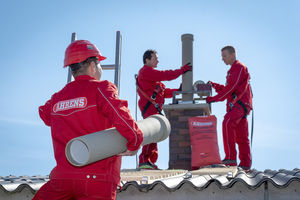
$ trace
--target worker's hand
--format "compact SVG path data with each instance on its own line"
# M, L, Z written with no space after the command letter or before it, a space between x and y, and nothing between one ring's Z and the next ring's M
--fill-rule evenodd
M126 150L125 152L118 154L121 156L132 156L136 154L137 154L138 150L134 151Z
M179 89L178 87L178 91L182 91L182 84L181 82Z
M212 103L215 102L214 97L208 96L206 99L207 104L208 103Z
M213 85L213 82L212 81L208 81L207 84Z
M192 70L192 66L191 63L188 63L183 66L181 68L183 74L187 72Z
M213 87L212 88L216 89L217 86L218 88L218 84L215 83L211 81L208 81L207 84L209 84Z

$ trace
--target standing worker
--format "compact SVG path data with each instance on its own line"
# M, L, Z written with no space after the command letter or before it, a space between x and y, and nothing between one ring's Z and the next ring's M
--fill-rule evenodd
M227 73L226 82L226 86L222 85L209 81L209 82L218 94L212 97L207 97L207 103L222 101L227 100L227 112L224 118L222 126L223 130L223 141L225 154L225 158L222 162L226 165L231 166L236 166L237 164L236 158L237 152L236 153L235 143L239 144L238 145L239 151L239 158L240 160L239 167L247 171L250 170L252 162L251 158L250 145L248 135L248 125L247 116L252 109L252 94L249 82L250 78L248 71L246 66L236 59L236 55L234 47L230 46L227 46L221 49L222 55L222 59L226 65L230 65L231 67Z
M116 194L117 186L120 180L121 156L116 155L83 167L75 167L68 162L65 153L66 144L72 139L83 135L100 131L114 127L118 130L118 132L128 140L127 145L128 150L121 155L135 155L141 144L143 139L141 131L129 113L127 101L119 99L116 86L112 83L106 80L100 81L102 70L100 62L107 58L102 56L97 47L88 41L84 40L77 40L69 45L65 52L64 67L70 66L75 81L69 83L60 91L52 95L51 99L47 101L45 105L39 107L39 115L46 125L51 127L51 131L53 143L54 153L57 165L51 172L50 179L38 192L35 196L34 200L54 200L76 199L81 200L104 199L111 200L116 198Z
M166 88L164 84L160 81L168 81L173 80L177 78L184 73L188 71L192 70L192 66L188 64L184 65L180 69L172 70L156 70L158 63L158 56L156 50L147 50L143 56L143 60L144 66L140 69L137 77L137 81L138 93L140 98L138 104L141 111L144 119L151 115L158 114L162 114L162 107L164 103L165 98L171 98L173 95L173 91L177 91L182 89L172 89ZM155 162L157 161L158 155L157 143L152 143L144 146L143 145L142 152L139 157L139 169L157 169Z

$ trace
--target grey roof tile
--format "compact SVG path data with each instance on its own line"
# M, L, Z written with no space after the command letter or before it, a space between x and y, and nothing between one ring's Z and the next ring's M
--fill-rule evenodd
M234 177L218 174L197 175L197 173L191 173L184 171L164 170L156 171L157 175L150 175L151 172L143 171L136 172L137 174L132 173L131 175L134 180L127 179L127 181L122 181L122 188L119 189L119 192L125 191L129 188L132 188L141 192L147 192L157 187L159 187L171 192L179 189L184 185L188 187L191 187L197 190L205 190L210 184L214 183L221 189L225 190L231 188L237 183L243 183L247 187L251 189L258 189L263 183L268 182L272 183L277 188L287 188L291 182L295 181L300 182L300 169L296 169L292 170L282 169L277 171L268 169L263 172L254 169L247 173L239 170ZM8 176L4 177L0 177L0 189L9 192L21 192L25 187L34 193L44 184L49 180L49 176L22 176L18 177L14 176ZM141 177L146 174L149 178L145 182Z

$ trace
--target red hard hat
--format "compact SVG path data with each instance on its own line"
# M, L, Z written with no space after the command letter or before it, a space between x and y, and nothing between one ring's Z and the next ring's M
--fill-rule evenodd
M72 64L79 63L85 60L90 57L98 57L98 60L101 61L107 58L103 56L102 56L100 52L97 47L93 44L86 40L76 40L68 46L65 52L64 67L68 66Z

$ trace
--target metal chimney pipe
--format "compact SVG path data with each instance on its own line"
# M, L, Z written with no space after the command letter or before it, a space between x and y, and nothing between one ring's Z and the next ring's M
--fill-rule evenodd
M193 35L191 34L184 34L181 36L182 46L182 65L184 65L188 63L192 63L190 64L193 65ZM193 73L194 72L190 71L182 75L182 91L185 92L189 91L193 91ZM193 94L182 94L182 100L185 101L193 101Z

